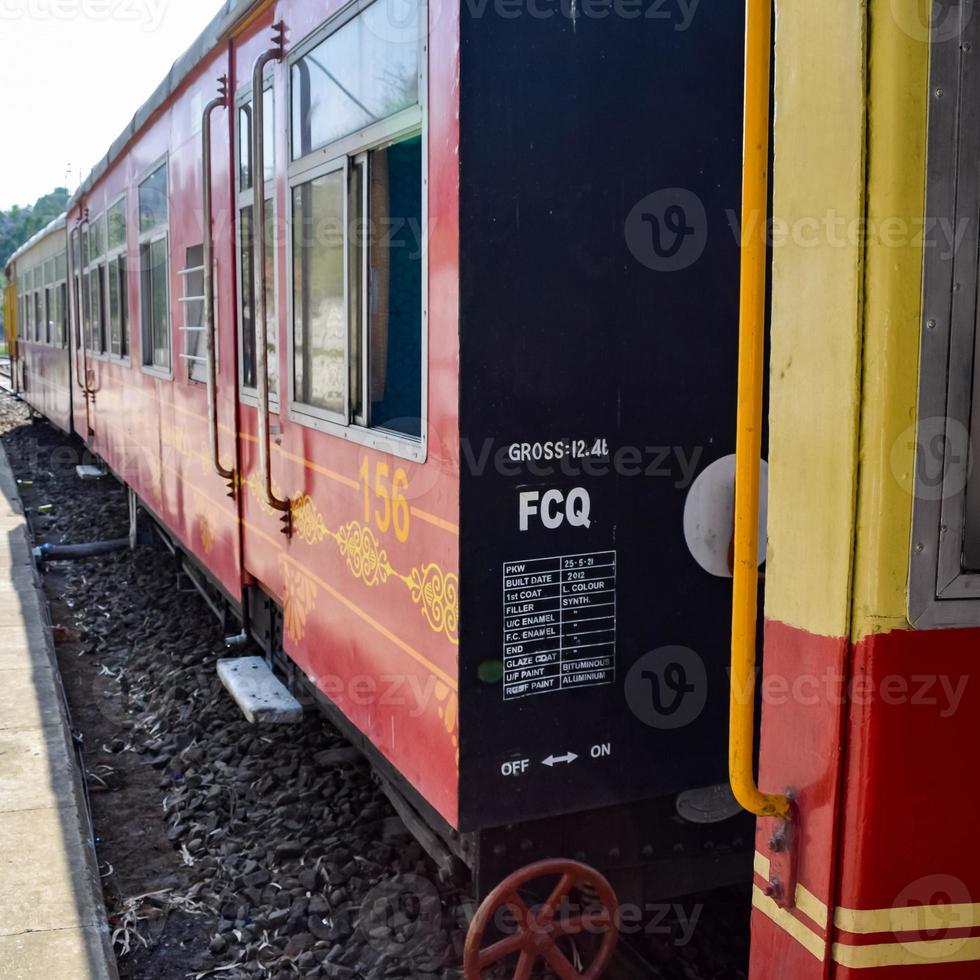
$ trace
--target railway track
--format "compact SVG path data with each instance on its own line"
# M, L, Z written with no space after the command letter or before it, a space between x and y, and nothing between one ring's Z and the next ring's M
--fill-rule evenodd
M45 577L60 664L82 746L105 897L123 980L225 977L323 976L348 980L396 977L459 980L465 932L475 904L464 883L445 881L383 796L358 752L313 712L298 727L257 729L246 722L218 682L214 663L225 654L222 629L195 590L177 590L167 554L143 548L75 564L49 565ZM73 472L82 448L8 397L0 397L0 430L21 486L37 543L117 538L127 519L125 492L110 479L81 483ZM723 923L703 921L692 944L667 930L623 944L608 975L618 980L648 977L670 980L738 980L744 949L726 947Z

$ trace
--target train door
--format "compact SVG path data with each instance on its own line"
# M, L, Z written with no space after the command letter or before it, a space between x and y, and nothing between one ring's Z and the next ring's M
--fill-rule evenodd
M320 543L328 533L317 509L319 500L346 493L359 514L365 491L367 522L404 544L408 534L408 507L400 493L408 485L410 466L425 461L423 216L422 45L397 42L359 52L363 34L354 8L342 24L335 20L286 53L276 32L272 48L255 52L250 81L236 95L236 203L239 288L242 497L246 574L280 599L288 586L295 548ZM372 105L371 113L346 117L335 112L339 88L330 61L359 56L375 67L357 82L365 91L343 91L351 105ZM395 65L401 83L392 90L382 78Z

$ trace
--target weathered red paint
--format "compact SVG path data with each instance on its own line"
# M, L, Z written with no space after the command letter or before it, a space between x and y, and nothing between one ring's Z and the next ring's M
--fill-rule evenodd
M216 78L227 74L231 96L250 84L253 62L270 44L272 22L286 22L287 52L339 8L340 3L281 2L243 35L212 52L67 217L71 229L86 207L93 218L128 190L130 364L86 356L93 388L91 445L236 599L244 581L256 583L285 606L287 652L450 824L456 824L458 779L456 705L457 647L451 630L431 627L409 581L435 566L446 576L458 576L458 425L457 332L458 254L458 11L435 9L430 26L428 133L429 316L428 321L428 455L425 464L409 463L309 428L280 413L272 456L273 478L284 494L311 500L307 511L327 532L283 537L278 514L270 513L247 485L231 502L225 485L208 464L205 387L188 381L179 326L179 276L186 249L202 241L199 112L216 93ZM238 399L236 271L232 123L218 110L212 120L214 225L218 291L220 444L224 455L235 454L242 478L257 477L256 408ZM137 182L165 153L169 155L173 380L161 379L140 368ZM286 158L287 66L269 66L276 99L277 315L279 378L287 378ZM378 462L406 472L410 525L406 542L379 528L372 515ZM398 576L358 576L338 538L356 524L371 529L373 556ZM73 421L78 432L86 433L85 405L76 397ZM369 513L360 474L367 461Z

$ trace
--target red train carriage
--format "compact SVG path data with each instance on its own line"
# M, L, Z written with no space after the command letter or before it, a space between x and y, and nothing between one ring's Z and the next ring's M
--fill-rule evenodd
M488 890L506 873L552 852L559 833L567 851L628 875L637 892L652 855L669 865L675 847L655 833L677 792L723 781L728 586L690 554L705 545L683 520L694 473L732 451L727 422L734 392L737 245L726 229L739 195L741 18L737 10L689 25L521 21L411 1L234 4L213 22L75 195L67 212L76 429L223 594L296 683L306 682ZM690 256L681 256L667 292L650 272L677 255L647 219L649 189L678 183L684 177L712 230L696 255L720 288L700 292ZM639 136L628 104L586 102L597 80L679 95L662 101L662 124L677 135L669 156L653 131ZM689 665L713 691L684 730L671 716L677 670L671 652L682 640L707 654ZM745 849L683 874L689 887L749 874ZM701 397L685 404L691 366L688 344L667 342L684 331L719 353L700 373ZM659 595L651 547L676 569L677 588ZM606 845L609 821L633 838L621 851ZM717 67L711 80L696 68L707 59Z
M68 324L67 262L65 232L65 217L61 216L53 221L13 254L7 264L7 276L17 293L11 312L17 327L11 359L13 384L30 406L67 432L71 427L71 379Z
M72 201L66 223L15 256L24 391L51 369L72 377L71 424L139 497L217 609L230 606L294 691L308 690L374 761L396 803L436 855L469 864L490 905L512 905L526 928L494 947L481 914L471 936L469 970L509 952L522 976L540 952L566 977L579 974L554 952L558 932L587 924L554 918L556 900L585 875L601 903L595 977L611 952L614 896L593 870L535 859L579 858L610 874L622 896L636 901L754 875L752 978L977 976L980 883L960 747L976 742L978 713L971 684L978 567L973 472L977 235L954 235L947 250L896 230L976 220L976 21L969 4L924 23L902 1L782 5L776 42L774 228L771 336L764 336L770 4L751 0L742 158L743 9L652 8L657 17L602 16L573 4L544 17L498 5L279 2L230 4L175 68ZM39 306L64 278L42 270L62 247L71 316L70 349L42 362ZM760 518L768 514L761 736L753 725ZM733 844L746 827L723 792L697 793L722 782L730 688L733 789L759 821L755 857ZM531 923L516 892L543 873L558 885ZM731 570L737 572L733 674L727 673ZM765 353L771 357L769 426L762 415ZM741 252L741 385L735 381ZM771 461L769 500L760 491L760 453Z

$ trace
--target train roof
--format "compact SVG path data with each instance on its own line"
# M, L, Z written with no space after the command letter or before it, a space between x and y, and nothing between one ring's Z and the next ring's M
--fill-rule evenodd
M11 264L21 256L29 251L36 245L48 236L53 233L64 228L66 224L67 216L66 212L62 214L52 220L22 245L7 259L6 268L9 268Z
M166 76L149 98L137 111L130 122L111 145L105 157L97 164L75 192L69 203L69 209L79 201L109 169L126 147L139 133L157 110L165 104L197 66L237 24L255 8L261 6L266 0L227 0L205 29L191 45L175 62Z

